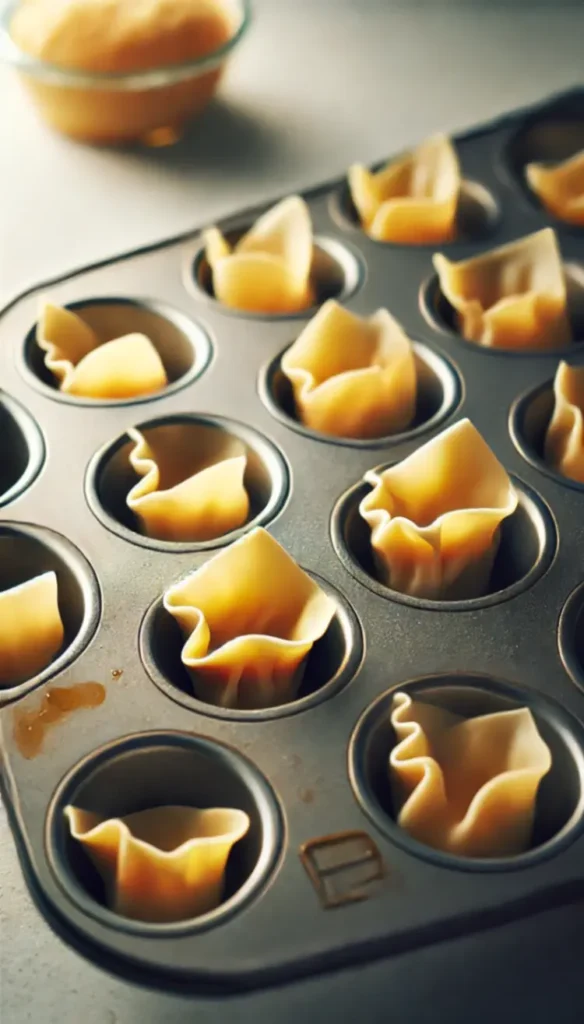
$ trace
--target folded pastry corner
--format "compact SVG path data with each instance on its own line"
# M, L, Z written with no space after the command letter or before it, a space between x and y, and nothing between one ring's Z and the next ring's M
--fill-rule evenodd
M456 215L461 183L460 169L455 149L447 136L436 134L399 159L391 161L378 172L371 172L361 165L353 165L348 172L349 190L364 229L374 240L406 244L426 244L448 242L454 237Z
M242 526L248 518L250 502L244 483L247 457L243 443L220 430L208 426L177 423L156 427L143 434L136 428L128 429L128 435L135 444L129 455L129 461L140 479L127 495L127 505L138 518L143 531L149 537L168 541L201 542L216 539Z
M295 699L303 677L306 659L314 643L325 634L335 613L335 603L264 529L256 528L212 558L196 571L166 591L163 601L165 608L177 621L185 640L181 658L189 673L195 695L208 703L228 708L264 708L283 704Z
M381 580L394 590L408 595L427 599L456 600L480 597L487 591L494 559L498 549L500 523L516 510L518 499L508 475L480 434L468 419L463 419L428 442L403 461L381 472L369 471L363 479L373 488L361 501L359 511L371 529L371 543L375 564Z
M544 447L544 455L545 461L563 475L580 483L584 483L584 366L572 366L562 360L558 367L554 381L554 410L546 432Z
M442 254L435 254L433 260L442 292L456 313L462 337L486 347L505 349L528 349L551 350L565 346L573 339L567 306L567 292L561 257L554 229L546 228L537 232L478 256L456 263L449 260Z
M170 805L139 811L122 817L105 820L96 814L69 805L64 811L72 838L82 845L104 882L107 904L116 913L133 919L154 923L168 923L190 919L209 912L219 905L223 896L225 869L231 849L249 831L250 819L242 810L223 808L196 809L191 807Z
M206 258L211 268L215 297L226 306L243 311L271 314L295 313L311 307L315 301L310 282L313 251L313 237L311 219L307 204L298 196L290 196L260 216L248 232L232 247L217 228L211 228L203 234Z
M168 379L158 352L150 340L143 334L134 333L102 343L97 335L80 316L68 309L45 303L41 309L36 336L38 345L45 353L45 365L58 381L60 391L74 396L105 400L133 398L159 391L167 385Z
M64 628L58 605L58 586L56 572L50 571L0 593L0 686L16 685L33 677L48 666L62 647L64 636Z
M543 163L531 163L527 165L525 171L528 184L546 209L560 220L579 226L584 226L584 149L569 158L553 166Z
M540 735L529 708L519 708L466 719L435 705L413 700L405 691L394 695L390 719L397 741L389 756L389 771L398 824L415 839L445 852L468 857L509 857L525 852L531 841L537 794L540 782L553 765L550 750Z
M301 421L313 429L335 436L362 439L380 437L404 430L410 425L415 414L416 396L416 367L411 343L400 325L384 308L367 318L362 318L350 312L333 300L329 300L315 315L282 359L281 368L292 384L297 412Z

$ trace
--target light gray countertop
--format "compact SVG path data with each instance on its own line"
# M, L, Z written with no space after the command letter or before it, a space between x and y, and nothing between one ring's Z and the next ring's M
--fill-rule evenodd
M472 4L405 4L312 0L266 0L256 3L256 22L228 74L221 100L177 147L165 150L115 152L79 146L50 134L38 121L8 69L0 69L0 308L33 284L95 261L187 230L237 208L335 176L356 159L371 162L435 130L462 128L582 81L584 5ZM407 1022L454 1021L461 1002L468 998L469 1018L476 1024L494 1019L520 1021L516 994L528 984L536 988L542 1013L529 1021L562 1024L579 1019L576 1004L584 945L584 915L556 910L484 937L491 950L489 977L482 970L485 946L471 938L394 959L383 976L369 966L327 979L326 994L346 1009L338 1019ZM164 1019L150 994L109 977L63 946L34 908L22 878L6 820L0 808L0 1021L4 1024L149 1024L195 1020L200 1024L222 1024L227 1021L328 1021L322 986L306 985L220 1006L167 996ZM535 957L547 970L534 969Z

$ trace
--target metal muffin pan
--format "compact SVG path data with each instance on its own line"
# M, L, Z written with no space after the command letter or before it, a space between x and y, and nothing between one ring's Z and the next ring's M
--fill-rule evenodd
M66 646L52 666L31 682L1 692L2 786L25 875L40 911L64 939L96 962L146 985L179 986L214 995L260 988L375 959L503 922L584 893L584 493L541 464L541 441L550 412L550 382L560 355L492 353L465 342L453 331L432 275L432 248L385 245L369 240L358 227L342 179L307 193L317 241L313 278L320 300L335 294L362 316L386 305L413 339L422 382L414 427L402 435L354 444L323 437L300 426L278 362L309 316L241 316L214 301L198 231L45 284L17 300L0 320L0 369L7 469L2 471L0 589L52 566L58 573L66 622ZM132 481L123 464L127 428L178 419L213 425L238 436L253 457L251 525L261 521L337 603L331 630L312 651L299 700L265 712L223 712L194 698L180 662L178 632L160 604L164 588L211 557L219 545L177 545L146 541L125 509L124 494ZM554 764L539 793L533 848L516 858L476 862L427 849L397 828L385 771L392 738L389 714L391 692L403 686L471 714L525 703L553 751ZM480 600L442 603L406 599L374 581L356 509L365 470L399 461L460 416L470 416L512 476L520 496L519 510L506 524L490 593ZM146 925L116 916L105 907L99 880L64 828L62 806L72 800L110 816L158 803L229 804L248 810L253 827L229 859L225 902L214 913L176 925ZM584 91L577 90L532 110L518 112L456 138L465 180L460 239L440 248L460 259L554 223L570 276L576 339L568 356L584 362L584 232L552 221L524 189L520 173L526 159L566 155L566 132L584 132ZM172 383L163 393L138 402L97 403L58 395L32 342L40 295L50 289L53 302L111 314L111 333L152 328ZM53 690L100 682L106 697L98 706L71 711L45 730L37 756L23 756L17 724L33 719ZM256 208L226 220L221 229L236 238L262 211Z

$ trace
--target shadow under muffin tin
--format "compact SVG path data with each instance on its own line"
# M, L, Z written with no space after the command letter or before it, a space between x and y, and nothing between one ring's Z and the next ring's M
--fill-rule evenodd
M319 435L300 425L278 361L312 314L261 317L224 309L215 301L199 234L194 232L44 285L15 302L0 320L0 412L5 428L0 484L1 590L52 569L57 573L66 641L55 661L30 682L1 691L2 788L27 877L43 912L65 938L95 961L150 985L182 984L207 994L266 987L479 930L584 891L584 492L541 463L542 437L551 412L550 385L560 356L584 364L584 333L563 353L532 355L482 349L458 337L436 288L432 251L461 260L549 225L555 226L578 310L584 293L584 232L548 217L524 185L523 168L528 160L564 158L584 137L584 93L581 89L455 138L464 181L460 239L439 247L386 245L369 240L356 224L343 179L307 193L316 241L313 281L320 301L334 296L362 317L385 305L412 339L423 384L412 430L375 441L351 442ZM261 522L337 604L333 624L310 656L298 700L266 711L222 710L195 699L180 661L180 640L160 601L167 586L205 563L222 544L156 543L140 536L123 502L125 469L114 484L108 470L127 444L126 429L184 418L215 425L237 436L254 454L252 515L237 535ZM450 856L417 843L397 826L388 781L391 695L399 689L467 715L528 706L554 758L538 796L532 848L517 857L486 860ZM519 510L505 529L490 592L483 600L448 602L405 599L374 580L362 522L355 515L365 471L398 462L461 416L469 416L511 475L520 495ZM72 803L110 818L157 805L232 806L249 814L250 830L229 858L223 904L198 919L162 925L127 920L107 909L100 878L68 834L62 809ZM59 395L33 342L40 296L50 290L50 300L80 312L104 306L123 314L119 333L156 324L158 346L171 360L168 388L146 399L101 403ZM229 238L238 238L262 211L253 209L219 225ZM76 689L99 683L106 698L76 711ZM65 705L56 722L43 721L43 710L52 700ZM23 729L37 729L35 752L20 743Z

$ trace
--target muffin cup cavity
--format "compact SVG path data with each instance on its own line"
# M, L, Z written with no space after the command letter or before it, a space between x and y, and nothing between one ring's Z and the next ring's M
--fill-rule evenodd
M259 390L263 402L274 417L290 428L308 437L327 443L358 448L375 448L404 443L436 427L456 411L462 399L463 385L459 372L450 361L419 342L412 342L417 374L417 392L415 417L410 427L405 431L393 435L365 440L332 436L307 427L298 419L291 382L282 371L281 362L286 349L264 366L260 373Z
M567 290L567 304L573 339L571 343L563 349L550 350L527 348L521 349L491 348L466 339L459 331L455 311L441 290L438 275L434 273L422 286L420 292L420 307L428 323L436 330L454 337L476 350L492 356L514 357L533 356L545 356L557 358L562 355L569 355L581 350L584 343L584 265L574 262L564 262L563 266Z
M90 755L70 772L61 783L50 804L46 818L45 843L50 865L61 887L69 898L88 915L113 929L157 935L174 934L178 931L202 931L222 922L241 909L259 892L274 868L283 843L283 820L276 796L266 779L252 763L232 749L209 739L189 733L167 731L143 733L122 738ZM233 808L244 812L250 817L250 829L232 848L227 864L223 900L217 908L189 921L158 924L140 921L121 916L107 907L103 882L81 844L72 839L64 811L71 805L97 814L105 820L156 807Z
M189 259L186 275L186 284L200 298L202 294L226 314L250 319L273 320L308 318L328 299L346 300L359 288L364 276L364 269L358 256L346 246L331 238L319 236L314 236L313 257L309 281L313 293L316 297L315 305L295 313L275 314L271 313L249 312L228 307L218 301L214 295L212 271L202 246L193 259ZM233 246L250 229L251 223L237 230L225 233L225 238Z
M7 505L25 491L33 482L41 470L45 457L45 447L42 434L34 419L21 404L4 392L0 392L0 433L2 437L2 456L0 460L0 507Z
M47 666L33 677L17 684L0 687L0 703L18 698L59 672L79 655L94 634L100 617L100 594L97 579L89 563L77 548L62 536L48 529L21 523L3 522L0 526L0 592L6 591L46 573L55 572L57 581L58 606L64 629L64 638L60 649Z
M511 474L511 480L518 494L518 505L516 511L502 522L500 529L500 542L490 579L488 592L484 596L465 600L434 600L412 597L392 589L380 582L376 571L370 539L369 526L359 512L359 505L371 488L367 483L358 483L341 497L334 508L331 521L332 541L338 556L349 572L362 584L380 596L416 607L447 611L461 611L490 606L508 600L529 588L545 573L552 563L557 547L557 535L552 515L547 506L535 491Z
M557 469L547 463L544 458L544 447L546 434L554 409L554 380L550 379L519 397L512 405L509 418L510 433L515 446L528 463L546 475L566 486L584 492L584 484L561 474Z
M464 179L462 183L456 212L455 235L449 242L441 243L445 246L485 240L494 232L500 219L500 210L495 199L485 186L477 182ZM347 181L331 196L330 205L332 218L343 227L359 231L363 230L359 216L352 199ZM383 242L371 239L378 245L394 247L421 248L435 251L439 246L426 244Z
M180 656L184 643L177 621L164 608L161 596L148 609L141 625L139 643L141 658L151 679L168 696L191 711L216 717L251 721L271 719L291 715L309 708L333 696L348 684L358 671L363 655L363 639L361 627L354 611L344 597L334 588L315 573L309 573L313 580L335 602L336 612L324 636L314 644L307 658L301 686L297 698L288 703L258 710L221 708L205 702L194 696L191 680Z
M571 593L562 610L559 621L558 638L560 652L565 668L575 684L584 691L584 582Z
M45 354L36 341L36 324L29 332L25 340L21 363L22 372L32 384L54 399L69 403L94 407L133 404L156 400L180 389L199 377L209 365L212 355L212 343L202 327L182 313L163 303L124 298L101 298L70 303L65 308L77 314L95 331L102 343L134 333L143 334L151 341L163 364L168 381L167 386L158 392L129 399L97 399L81 397L61 392L56 378L45 366Z
M551 110L530 118L515 132L504 148L502 160L505 170L516 186L528 199L532 204L541 209L542 205L537 195L530 187L526 177L526 166L531 163L554 164L562 162L584 149L584 103L581 98L575 96L572 103L563 103L555 112ZM555 218L556 224L563 229L575 231L583 231L575 225Z
M137 429L147 434L159 427L175 424L191 428L195 445L198 429L215 430L225 437L241 443L247 459L243 482L249 498L249 511L247 520L243 526L215 539L197 542L159 540L144 535L140 529L138 518L127 505L127 497L133 486L141 479L131 466L129 456L135 445L126 432L99 450L89 464L86 476L86 497L92 511L104 526L124 539L144 547L170 552L206 550L227 544L254 527L271 522L281 510L288 496L290 476L286 460L273 443L252 428L231 420L218 417L180 414L151 420L139 425Z
M539 694L491 677L463 673L459 674L429 676L408 682L381 695L366 710L356 725L350 741L348 759L350 781L356 797L366 814L386 836L412 854L447 868L469 871L502 871L529 867L562 850L581 832L584 819L584 732L581 724L558 704ZM539 785L531 847L525 852L511 857L485 858L463 857L435 849L414 839L398 825L390 787L389 756L397 741L391 722L391 712L394 693L405 692L414 699L444 708L467 718L524 707L531 711L541 737L550 749L552 766Z

